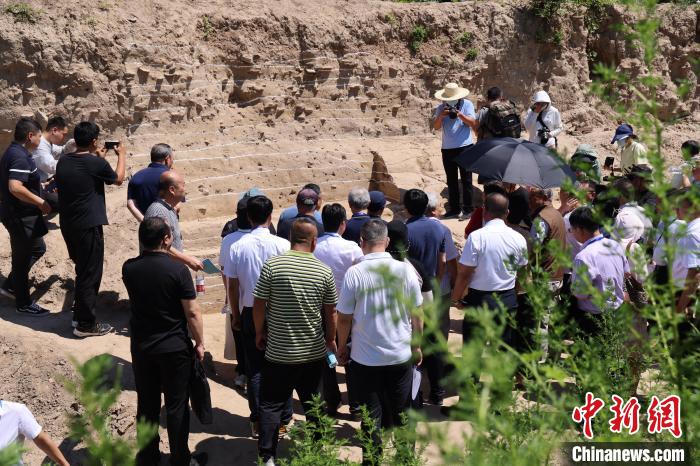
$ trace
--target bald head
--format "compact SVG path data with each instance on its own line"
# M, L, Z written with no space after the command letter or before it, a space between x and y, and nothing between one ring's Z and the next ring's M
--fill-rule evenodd
M499 193L492 193L487 196L485 200L485 204L484 208L486 213L490 219L500 218L501 219L505 219L508 213L509 202L507 197Z
M173 206L182 201L185 194L185 181L183 176L173 170L169 170L162 173L159 179L159 194L161 198Z
M317 238L318 234L318 230L314 222L309 218L300 218L295 220L290 231L290 241L292 249L301 251L312 252L315 248Z

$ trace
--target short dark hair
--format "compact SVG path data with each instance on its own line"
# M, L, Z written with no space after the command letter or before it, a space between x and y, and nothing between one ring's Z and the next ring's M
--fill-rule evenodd
M584 207L579 207L572 212L569 217L569 222L572 228L578 228L590 232L594 232L600 228L600 223L595 219L593 211L590 207L582 206Z
M490 181L484 184L484 189L483 191L485 195L493 194L496 193L501 194L507 197L508 193L501 181L493 180L495 181Z
M681 145L681 149L684 154L691 157L700 154L700 143L695 140L687 140Z
M305 185L304 185L302 189L309 189L313 190L316 194L320 196L321 194L321 189L319 185L314 183L309 183Z
M140 223L138 233L140 242L145 249L152 250L157 249L160 245L165 237L171 234L171 229L162 217L151 217L145 219Z
M503 94L502 90L498 87L495 86L488 89L487 92L486 96L488 101L495 101L501 98L502 98Z
M98 125L93 122L84 121L77 124L74 130L73 134L76 146L80 148L85 148L89 147L91 143L99 137L100 129Z
M484 207L485 212L496 218L504 218L508 213L509 202L507 196L499 193L493 193L486 196Z
M325 232L336 233L343 222L347 220L346 209L340 204L335 203L331 204L326 204L322 210L322 221Z
M627 178L622 178L615 181L613 185L612 195L618 198L623 197L628 200L632 200L634 197L634 186L631 181Z
M413 188L415 189L408 189L404 195L403 202L406 209L411 216L419 216L424 215L429 202L427 194L422 190Z
M49 118L46 125L45 130L47 131L55 128L60 129L65 129L68 125L65 119L61 116L54 116L50 118Z
M150 154L151 162L163 162L167 157L171 155L173 151L171 146L167 144L163 143L159 143L154 145L151 150Z
M250 198L247 203L247 214L252 226L256 227L265 223L270 215L272 214L273 209L273 205L271 200L265 196L262 195L256 196Z
M41 132L41 127L39 123L35 120L31 118L25 117L20 118L16 124L14 132L14 141L20 143L24 143L27 139L30 133L36 133Z

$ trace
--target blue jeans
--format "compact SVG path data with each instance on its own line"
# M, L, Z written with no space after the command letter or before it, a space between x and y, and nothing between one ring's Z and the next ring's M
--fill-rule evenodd
M264 355L264 351L260 351L256 346L255 337L256 335L252 308L246 306L241 313L241 331L243 338L244 353L246 372L248 378L247 395L250 412L250 422L257 422L259 418L260 390L261 371L265 363ZM283 424L288 424L292 418L292 398L290 396L282 412L281 419Z

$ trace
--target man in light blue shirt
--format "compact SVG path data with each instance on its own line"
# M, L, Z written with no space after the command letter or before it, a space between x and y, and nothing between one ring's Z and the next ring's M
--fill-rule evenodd
M469 93L467 89L461 88L455 83L448 83L444 88L435 93L435 98L443 102L436 108L433 118L433 125L435 130L442 130L442 158L447 180L449 196L449 208L444 218L459 216L461 211L465 218L471 215L473 209L472 198L472 173L467 171L456 163L455 159L464 151L473 144L472 131L477 129L478 123L475 118L474 104L466 98ZM462 190L462 201L460 210L459 188L459 178L461 178Z
M308 183L301 189L311 189L317 194L319 199L318 203L314 212L314 216L318 223L322 223L322 216L320 210L322 202L320 186L314 183ZM282 223L285 220L293 219L299 214L296 204L283 210L279 218L278 225Z

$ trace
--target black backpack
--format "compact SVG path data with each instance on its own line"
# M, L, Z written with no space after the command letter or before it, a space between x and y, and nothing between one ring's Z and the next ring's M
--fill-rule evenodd
M486 129L495 137L506 137L519 138L522 130L521 120L516 107L512 101L499 100L489 104L486 125Z

